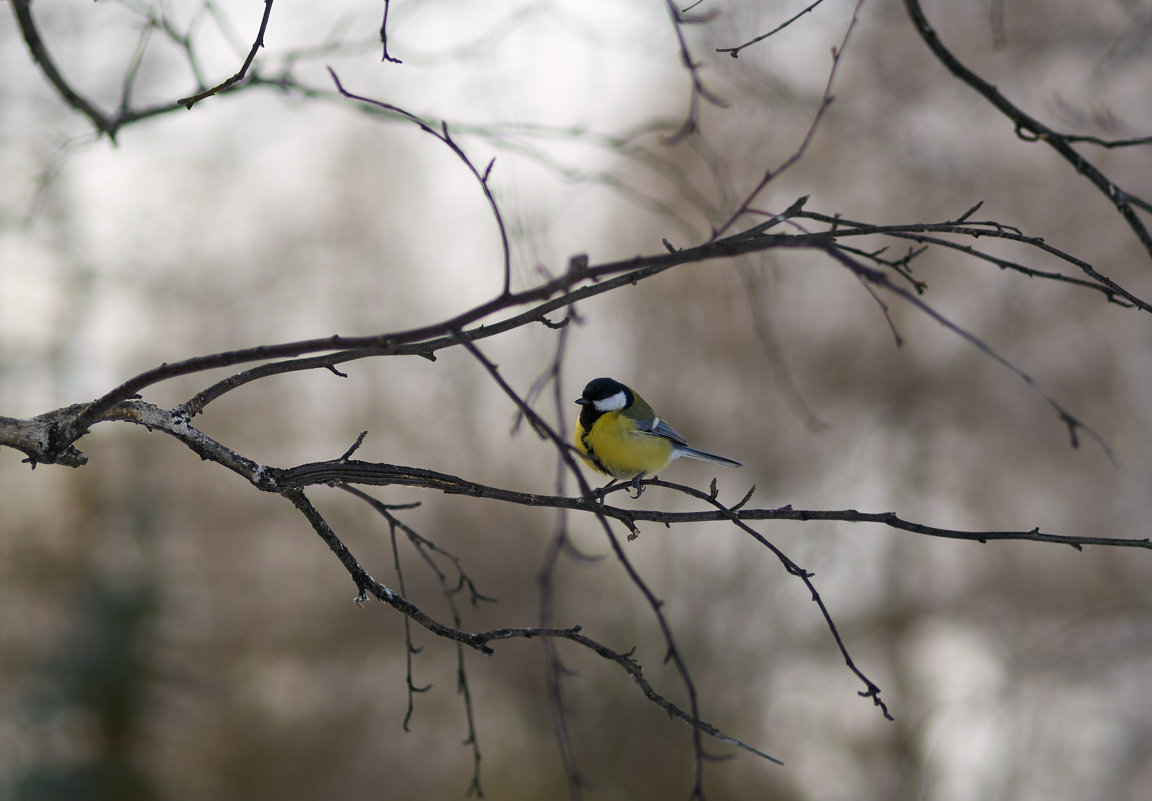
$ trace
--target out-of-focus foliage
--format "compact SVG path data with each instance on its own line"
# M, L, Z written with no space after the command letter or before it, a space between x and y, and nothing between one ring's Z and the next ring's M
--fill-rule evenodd
M473 775L453 646L416 630L413 682L425 684L407 732L402 618L379 605L357 610L343 569L293 510L165 439L104 423L85 439L88 467L27 469L12 450L0 450L0 799L455 798ZM364 115L342 100L253 87L123 129L114 147L66 109L32 64L12 21L0 17L0 413L25 416L93 397L143 368L195 354L334 333L369 334L443 319L499 290L499 243L482 196L451 152L415 128ZM704 719L786 761L780 768L744 754L707 768L709 798L1009 800L1142 799L1152 791L1152 706L1144 685L1152 667L1152 562L1145 552L933 540L871 526L800 523L758 528L810 571L858 664L881 686L896 722L886 722L857 691L809 597L766 551L726 526L646 527L627 553L660 598L696 682ZM889 300L891 320L907 343L898 349L881 308L851 275L811 253L696 265L582 305L564 368L567 397L599 374L626 379L694 442L747 463L719 480L728 501L756 484L758 505L886 511L939 526L1127 537L1148 535L1152 325L1092 294L935 250L914 263L932 305L1007 355L1107 439L1120 467L1089 443L1072 451L1061 423L1011 374L913 309ZM477 164L497 156L491 183L510 223L517 287L583 251L600 260L702 241L764 173L795 150L813 115L851 4L830 1L736 59L712 52L761 34L795 11L760 3L719 4L714 21L685 29L703 78L729 107L702 106L701 133L671 147L661 143L688 108L688 81L663 5L526 2L493 12L488 4L396 1L390 11L390 65L368 46L350 46L293 64L298 82L330 93L326 63L354 90L452 125ZM1045 148L1016 139L1008 123L934 61L895 2L866 2L813 147L756 205L775 212L808 193L811 208L874 222L945 221L983 200L978 217L1016 226L1086 260L1145 299L1152 294L1148 259L1109 205ZM446 351L437 361L382 359L255 383L212 404L200 427L252 458L277 466L337 457L367 428L360 458L426 467L524 491L551 492L556 454L529 433L511 436L513 407L465 353ZM929 3L940 36L1002 92L1057 128L1117 139L1150 133L1148 11L1133 3ZM691 740L614 667L559 642L575 757L600 799L678 798L691 788ZM374 493L389 502L423 502L401 519L457 557L492 604L463 608L467 630L538 621L538 572L553 529L553 513L397 488ZM502 799L563 798L569 791L553 737L538 642L505 642L491 658L466 652L486 795ZM644 603L612 558L560 562L556 618L642 660L652 683L679 703L680 687ZM43 35L64 70L104 103L117 99L145 4L36 2ZM338 40L370 44L379 22L376 3L277 5L255 69L269 80L292 50ZM316 491L316 503L374 576L392 583L392 548L384 521L343 493ZM227 8L229 36L202 20L202 70L211 84L237 68L263 7ZM184 59L155 31L141 67L139 98L172 101L196 89ZM541 327L484 345L519 390L549 363L554 333ZM1091 151L1099 167L1152 197L1152 150ZM403 540L398 544L410 597L446 619L437 580ZM667 477L705 487L712 474L705 465L674 463ZM185 379L155 391L156 403L178 403L204 384ZM572 519L582 550L608 552L591 520ZM1052 270L1037 254L990 243L986 248ZM200 6L164 4L182 30ZM654 488L639 503L674 503Z

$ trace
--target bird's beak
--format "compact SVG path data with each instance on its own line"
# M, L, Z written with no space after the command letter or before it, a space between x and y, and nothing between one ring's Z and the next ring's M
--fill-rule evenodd
M576 399L575 403L584 406L590 405L594 402L586 398L583 397Z

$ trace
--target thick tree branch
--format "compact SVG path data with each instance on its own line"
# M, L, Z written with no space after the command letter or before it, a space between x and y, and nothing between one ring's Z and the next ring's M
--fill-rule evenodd
M418 355L431 359L442 349L490 337L533 323L549 323L547 315L578 302L651 277L678 266L784 248L822 251L864 280L900 296L1007 367L1045 399L1068 428L1074 445L1078 428L1089 432L1113 458L1105 442L1025 373L971 333L948 320L913 293L893 283L885 272L867 267L835 242L838 238L876 233L888 236L923 237L919 231L933 230L973 237L1000 237L1043 250L1077 265L1106 288L1139 308L1152 310L1152 306L1069 255L1003 226L953 223L871 227L849 221L841 227L835 218L803 212L804 197L784 212L745 231L695 247L590 266L585 256L574 257L565 273L521 292L501 293L485 303L439 323L406 330L363 337L336 336L221 352L164 364L133 377L92 402L71 407L66 415L59 410L22 423L0 421L0 443L20 449L35 463L81 464L82 455L73 444L120 402L134 397L145 388L170 379L211 369L274 359L290 360L260 366L217 382L185 403L180 409L190 417L201 412L205 405L230 390L267 375L323 367L333 369L337 364L361 358L394 355ZM801 215L832 223L825 232L793 234L767 233L767 227ZM532 308L499 321L467 327L497 313L530 304ZM320 352L325 355L295 358Z

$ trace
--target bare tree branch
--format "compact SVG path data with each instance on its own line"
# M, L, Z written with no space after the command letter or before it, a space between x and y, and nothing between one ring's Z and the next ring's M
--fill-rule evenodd
M766 170L761 179L724 223L714 230L713 239L717 238L733 227L738 220L751 209L752 205L771 181L801 160L811 144L822 121L833 100L832 89L844 52L848 45L851 35L857 24L864 0L859 0L856 4L839 46L832 49L832 62L820 103L798 148L774 170Z
M816 0L796 14L774 28L738 46L725 48L717 48L716 52L729 54L733 59L738 58L740 52L746 48L758 43L766 39L789 26L806 14L812 11L824 1L822 0Z
M495 160L491 159L482 173L451 136L447 122L442 122L438 129L416 116L394 105L352 93L344 88L334 70L329 66L328 71L341 95L349 99L370 105L382 110L393 113L405 120L417 125L422 130L432 135L449 147L471 172L478 182L495 220L501 240L503 256L503 289L501 297L511 296L511 253L507 231L501 211L488 183Z
M393 57L389 54L387 40L387 35L388 15L390 7L390 0L384 0L384 8L383 17L379 33L379 36L382 48L382 61L399 64L403 63L401 59Z
M191 96L179 99L177 103L190 110L196 103L231 88L243 80L254 60L260 48L264 46L264 36L269 22L274 0L264 0L265 6L261 22L255 39L244 62L236 73L221 83L197 93Z
M132 69L126 78L120 112L114 116L103 110L94 102L75 89L61 73L42 38L32 13L30 0L12 0L11 5L30 53L42 72L58 93L67 103L89 119L99 132L106 135L114 141L118 132L124 125L173 111L175 107L167 104L140 109L128 109L128 97L132 84Z
M755 525L763 521L828 521L875 526L911 535L975 542L1011 541L1152 551L1150 537L1083 536L1028 530L955 530L903 518L892 512L835 508L751 507L754 485L736 502L722 501L715 479L706 491L648 476L641 484L684 501L678 512L610 504L625 486L592 489L567 433L570 404L561 381L577 303L642 282L673 268L737 269L748 296L757 293L764 272L750 255L798 249L851 275L875 299L899 344L904 342L889 308L904 302L1009 371L1051 408L1076 448L1085 431L1116 465L1109 443L1054 394L974 330L942 313L917 269L939 247L963 256L1123 307L1152 313L1152 305L1090 263L1004 222L975 218L980 202L953 220L874 225L808 209L805 195L777 214L758 207L771 181L803 160L827 120L835 83L864 5L858 0L832 57L820 101L797 148L774 170L751 169L750 191L740 196L702 244L690 222L698 212L715 215L708 191L695 185L694 166L659 151L657 133L676 128L665 144L699 133L703 104L727 105L703 80L703 65L692 57L688 27L715 17L665 3L691 87L689 107L680 124L648 120L626 135L534 125L450 125L348 90L330 67L331 86L311 86L295 77L303 61L348 52L340 35L256 62L269 25L273 0L265 0L262 19L252 45L232 32L220 8L208 1L183 28L166 17L166 6L130 6L141 26L123 71L115 113L103 109L60 72L34 19L29 0L11 0L27 49L56 94L113 141L122 126L228 91L269 86L300 100L327 100L425 131L451 150L477 181L501 237L502 254L489 299L461 313L413 328L354 337L338 335L236 349L162 364L129 378L96 398L25 419L0 416L0 444L19 449L33 468L44 462L80 468L89 460L77 445L98 423L129 423L173 437L202 458L231 471L258 489L287 499L341 564L355 587L357 604L375 598L403 617L407 704L402 725L407 731L420 697L431 685L419 682L421 629L455 646L455 674L472 762L468 793L481 796L483 698L473 695L475 660L465 649L492 656L505 639L542 639L543 673L555 740L571 800L581 801L590 787L570 716L565 657L574 646L622 669L647 701L691 727L692 798L705 796L705 735L776 764L779 760L704 721L707 694L688 668L693 655L678 645L676 618L666 611L657 585L630 545L645 525L724 524L747 546L764 548L803 583L844 663L884 718L892 719L886 696L854 659L854 633L843 635L809 572ZM553 494L521 492L422 467L354 460L366 431L336 459L284 467L260 463L192 423L209 405L232 391L272 376L322 368L344 379L340 364L384 356L415 355L434 361L448 348L463 348L511 403L514 429L524 421L556 455ZM491 179L495 159L474 161L457 137L468 137L542 164L559 176L612 188L635 205L662 216L693 246L659 252L595 264L581 253L560 268L539 267L527 289L513 290L511 237ZM494 599L480 591L462 560L416 529L402 512L426 501L385 504L360 487L403 487L419 498L429 491L555 511L555 520L538 573L538 625L471 629L470 608ZM565 554L581 563L602 558L626 580L631 600L641 599L646 631L672 669L672 694L656 691L635 651L612 648L559 617L557 585ZM953 56L924 17L918 0L904 0L910 20L941 63L1012 121L1019 139L1045 141L1108 198L1150 256L1152 240L1139 214L1152 205L1115 184L1076 151L1074 145L1120 148L1152 144L1152 136L1109 140L1056 132L1025 113ZM377 581L314 502L315 486L334 487L375 509L381 534L386 525L396 587ZM483 340L521 329L553 337L544 368L524 392L500 371ZM176 51L203 90L174 104L134 108L156 42ZM217 26L245 61L230 79L205 90L194 35L203 19ZM604 168L569 163L548 153L549 137L627 158L661 180L649 186ZM793 382L764 308L752 302L753 326L789 401L817 427ZM222 379L206 376L191 397L169 410L140 395L169 381L224 368L238 371ZM603 554L581 554L572 543L574 520L593 523L604 536ZM783 23L724 52L734 57L812 12L823 0L816 0ZM388 52L389 0L385 0L379 35L364 40L388 62L401 63ZM977 245L981 237L1013 244L1012 259ZM426 609L414 579L422 574L439 593Z
M689 49L683 30L685 25L706 22L713 18L713 14L690 16L679 10L673 0L665 0L666 7L678 40L682 65L688 70L691 81L691 89L689 109L680 128L664 140L667 145L676 144L699 130L699 106L701 99L717 107L726 107L728 102L707 88L700 75L702 65L694 60Z
M1014 124L1017 135L1026 141L1042 141L1051 147L1108 198L1150 256L1152 256L1152 236L1133 208L1137 206L1146 210L1152 210L1152 204L1128 192L1106 176L1072 147L1071 142L1086 141L1082 138L1070 137L1053 130L1012 103L1001 92L963 64L943 43L925 16L918 0L905 0L905 7L918 33L940 62L960 80L974 89Z
M968 224L968 228L947 224L866 228L853 223L825 232L793 234L766 234L766 226L799 215L806 199L802 198L781 215L737 234L690 248L591 266L584 257L574 257L565 273L524 291L500 294L470 310L441 322L408 330L363 337L336 336L243 349L197 357L160 366L141 373L88 404L72 407L73 414L49 413L19 426L10 421L0 442L23 450L32 462L79 464L73 444L120 402L157 383L179 376L250 362L298 357L309 353L326 352L324 356L264 365L221 381L189 400L182 410L190 416L200 412L206 403L226 392L265 375L322 367L371 356L418 355L434 359L436 351L461 344L460 332L470 343L529 324L546 322L548 314L585 299L649 278L673 267L781 248L822 251L858 276L901 297L996 359L1037 392L1067 425L1074 447L1078 428L1089 432L1114 462L1108 444L1032 379L977 337L943 317L921 299L891 281L885 273L865 266L835 243L837 236L873 233L914 237L917 230L936 230L973 236L1000 236L1053 254L1068 256L1042 242L998 226ZM1071 260L1113 292L1146 310L1149 305L1078 260ZM530 309L494 323L466 327L501 311L532 304Z

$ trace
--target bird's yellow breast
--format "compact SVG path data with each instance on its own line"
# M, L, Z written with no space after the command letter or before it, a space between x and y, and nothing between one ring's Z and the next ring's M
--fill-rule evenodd
M576 423L575 444L591 467L616 479L629 480L638 475L652 475L661 470L669 464L674 444L665 437L644 433L636 430L633 423L618 411L609 411L597 418L590 430L585 430L581 423Z

